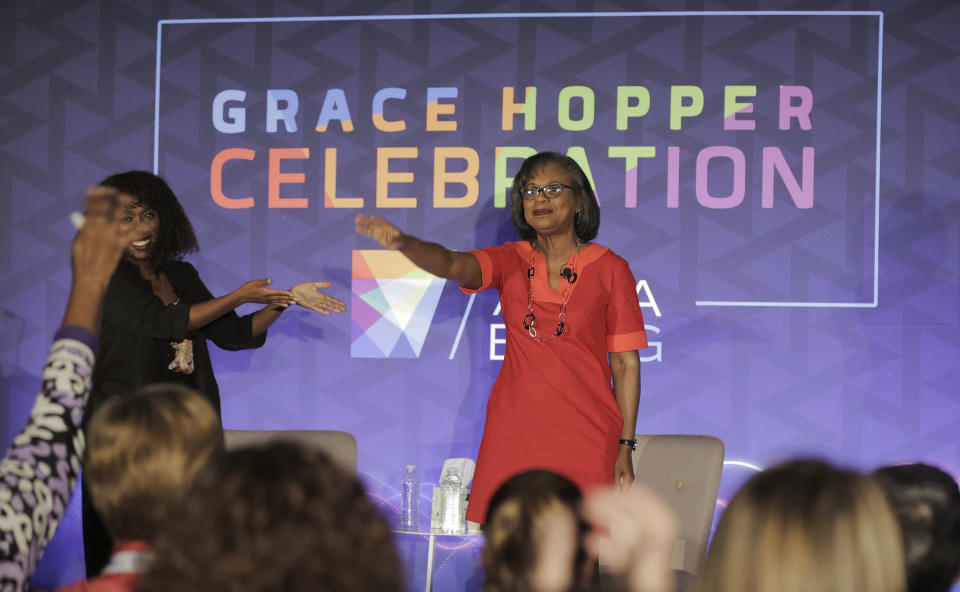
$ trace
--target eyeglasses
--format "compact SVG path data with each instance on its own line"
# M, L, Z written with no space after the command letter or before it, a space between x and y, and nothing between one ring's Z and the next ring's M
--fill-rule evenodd
M560 183L551 183L541 187L529 186L525 187L521 190L521 194L524 200L534 200L541 191L547 199L552 199L560 196L564 188L573 189L571 186Z

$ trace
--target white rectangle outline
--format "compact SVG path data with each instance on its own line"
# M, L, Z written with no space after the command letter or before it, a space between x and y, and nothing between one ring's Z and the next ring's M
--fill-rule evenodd
M741 307L837 308L876 308L878 304L879 278L879 208L881 129L884 13L880 11L673 11L669 12L582 12L526 13L450 14L296 17L181 19L163 19L158 21L156 49L153 172L158 175L159 139L161 48L163 26L169 24L227 24L231 23L357 21L432 20L514 18L567 18L677 16L875 16L879 18L878 31L877 99L876 116L874 260L873 297L871 302L785 302L759 301L695 301L695 306ZM464 318L456 339L458 344L465 322Z

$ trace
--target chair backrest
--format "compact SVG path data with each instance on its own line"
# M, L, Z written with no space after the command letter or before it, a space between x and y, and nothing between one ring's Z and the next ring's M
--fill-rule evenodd
M699 573L704 560L716 504L718 488L724 460L724 443L714 436L688 435L653 435L637 434L637 450L634 454L634 468L636 481L656 492L675 511L678 528L678 539L674 546L671 568L694 574Z
M357 443L355 437L351 434L346 432L330 430L229 430L224 430L225 447L229 449L260 445L275 441L294 442L312 448L323 450L337 465L351 473L355 473L357 464Z

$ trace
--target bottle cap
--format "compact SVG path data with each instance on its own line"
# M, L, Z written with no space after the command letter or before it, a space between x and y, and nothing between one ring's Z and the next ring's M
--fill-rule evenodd
M411 472L415 471L416 467L415 465L411 464L407 464L406 467L407 472Z

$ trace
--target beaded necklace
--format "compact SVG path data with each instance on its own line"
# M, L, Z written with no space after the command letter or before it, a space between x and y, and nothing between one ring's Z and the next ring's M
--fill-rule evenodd
M572 290L572 286L577 280L578 276L577 271L581 244L579 239L576 239L576 250L572 265L569 266L565 264L562 268L560 275L567 280L567 284L562 294L555 332L547 338L540 337L534 326L536 319L533 309L534 299L533 285L532 281L535 274L534 260L536 243L533 241L530 259L530 264L527 271L529 292L528 299L528 311L523 320L523 326L527 331L530 337L539 342L551 341L562 334L566 326L565 320L567 303Z

